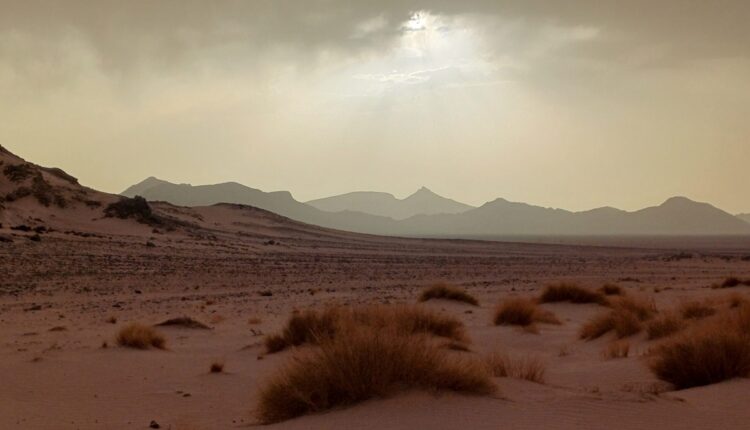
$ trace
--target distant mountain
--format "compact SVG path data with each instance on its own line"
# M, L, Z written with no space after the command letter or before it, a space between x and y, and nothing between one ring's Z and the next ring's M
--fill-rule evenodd
M725 212L706 203L699 203L683 197L674 197L660 205L633 212L628 212L612 208L601 208L583 212L573 212L536 206L499 199L459 215L423 216L413 217L403 222L402 228L415 234L433 235L439 234L459 236L474 235L675 235L705 235L750 234L750 225Z
M576 235L750 235L750 224L709 204L692 201L684 197L671 198L660 205L630 212L608 207L578 212L543 207L497 199L476 208L465 209L466 205L438 196L425 188L401 201L387 193L353 193L319 200L306 204L295 200L289 192L265 192L235 183L202 186L178 185L152 178L124 191L127 196L140 195L151 201L163 201L182 206L204 206L219 203L237 203L258 207L298 221L320 226L355 232L388 235L437 237L441 236L464 237L490 236L545 235L557 236ZM416 215L400 219L415 208L442 212ZM384 207L377 216L364 211L378 212L378 203ZM459 213L445 213L444 210L458 210L459 206L464 210Z
M738 218L746 222L750 223L750 213L748 214L741 214L737 215Z
M310 201L306 203L323 211L331 212L352 211L392 218L398 220L405 219L416 215L455 214L464 212L474 207L440 196L424 186L413 194L403 199L399 199L388 193L376 192L354 192Z
M151 177L123 191L122 195L129 197L139 195L150 201L164 201L175 205L191 207L212 205L220 203L231 203L247 205L270 211L291 219L315 225L363 233L393 231L393 219L355 212L329 213L295 200L289 191L266 192L233 182L210 185L195 186L187 184L176 184Z

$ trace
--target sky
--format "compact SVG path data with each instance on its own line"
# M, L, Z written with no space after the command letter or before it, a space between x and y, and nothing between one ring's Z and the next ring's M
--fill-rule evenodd
M0 143L31 162L63 168L88 186L115 193L150 176L181 183L203 184L234 181L267 191L288 190L300 201L353 191L386 191L403 198L424 185L438 193L476 206L497 198L575 210L609 206L630 210L655 205L676 194L708 202L734 213L750 212L750 2L743 0L584 1L426 0L419 1L297 0L249 0L245 1L143 0L0 0Z

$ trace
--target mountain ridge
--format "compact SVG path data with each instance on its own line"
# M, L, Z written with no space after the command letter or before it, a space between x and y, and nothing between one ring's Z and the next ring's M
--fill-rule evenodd
M318 209L328 212L352 211L387 217L397 220L402 220L420 214L461 213L474 208L472 206L438 195L423 185L419 190L400 200L390 193L366 191L358 191L307 201L306 203Z
M446 236L562 235L750 235L750 224L707 203L698 202L682 196L671 197L660 204L634 211L626 211L608 206L577 212L556 208L550 208L497 198L478 207L455 213L420 213L400 219L354 210L326 211L294 199L291 193L284 191L268 193L236 183L197 186L173 184L153 178L148 178L154 187L147 189L143 196L149 200L162 200L182 206L234 203L246 204L268 210L295 220L325 227L372 234L433 237ZM399 202L424 199L431 201L451 201L432 192L425 186L405 199L397 199L392 194L379 192L355 192L342 195ZM228 193L226 189L233 189L234 193Z

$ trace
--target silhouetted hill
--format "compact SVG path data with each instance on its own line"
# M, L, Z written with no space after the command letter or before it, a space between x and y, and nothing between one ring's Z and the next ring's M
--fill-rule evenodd
M705 203L695 202L683 197L674 197L660 205L633 212L628 212L612 208L601 208L583 212L573 212L536 206L499 199L459 215L423 216L414 217L404 221L404 229L419 234L433 235L439 232L448 235L705 235L750 234L750 225L723 211Z
M289 192L267 193L235 183L201 186L178 185L150 178L127 191L131 194L136 190L148 200L160 200L183 206L203 206L218 203L238 203L262 208L301 222L349 231L384 235L473 237L483 236L548 235L555 236L570 235L750 235L750 224L709 204L697 202L683 197L671 198L660 205L632 212L607 207L578 212L543 207L497 199L479 207L456 213L422 214L396 220L390 217L367 214L365 210L377 211L378 203L386 208L379 212L399 216L417 210L456 209L467 206L439 196L424 188L406 199L400 200L387 193L353 193L315 201L317 207L296 201ZM334 212L322 211L319 206L334 211L343 207L350 207L360 209Z
M387 217L399 220L422 214L428 215L437 214L454 214L464 212L474 207L440 196L423 186L413 194L403 199L399 199L388 193L376 192L355 192L309 201L308 204L321 210L331 212L352 211Z
M336 228L356 232L383 232L392 230L394 221L388 218L348 211L337 213L325 212L294 199L289 191L266 192L233 182L210 185L195 186L187 184L175 184L152 177L125 190L122 194L129 197L140 195L150 201L164 201L175 205L191 207L212 205L220 203L231 203L251 206L270 211L294 220L325 227Z

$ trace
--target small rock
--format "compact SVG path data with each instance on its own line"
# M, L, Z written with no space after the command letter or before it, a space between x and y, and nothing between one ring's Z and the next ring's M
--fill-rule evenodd
M158 429L162 427L154 420L152 420L149 426L149 427L153 429Z

